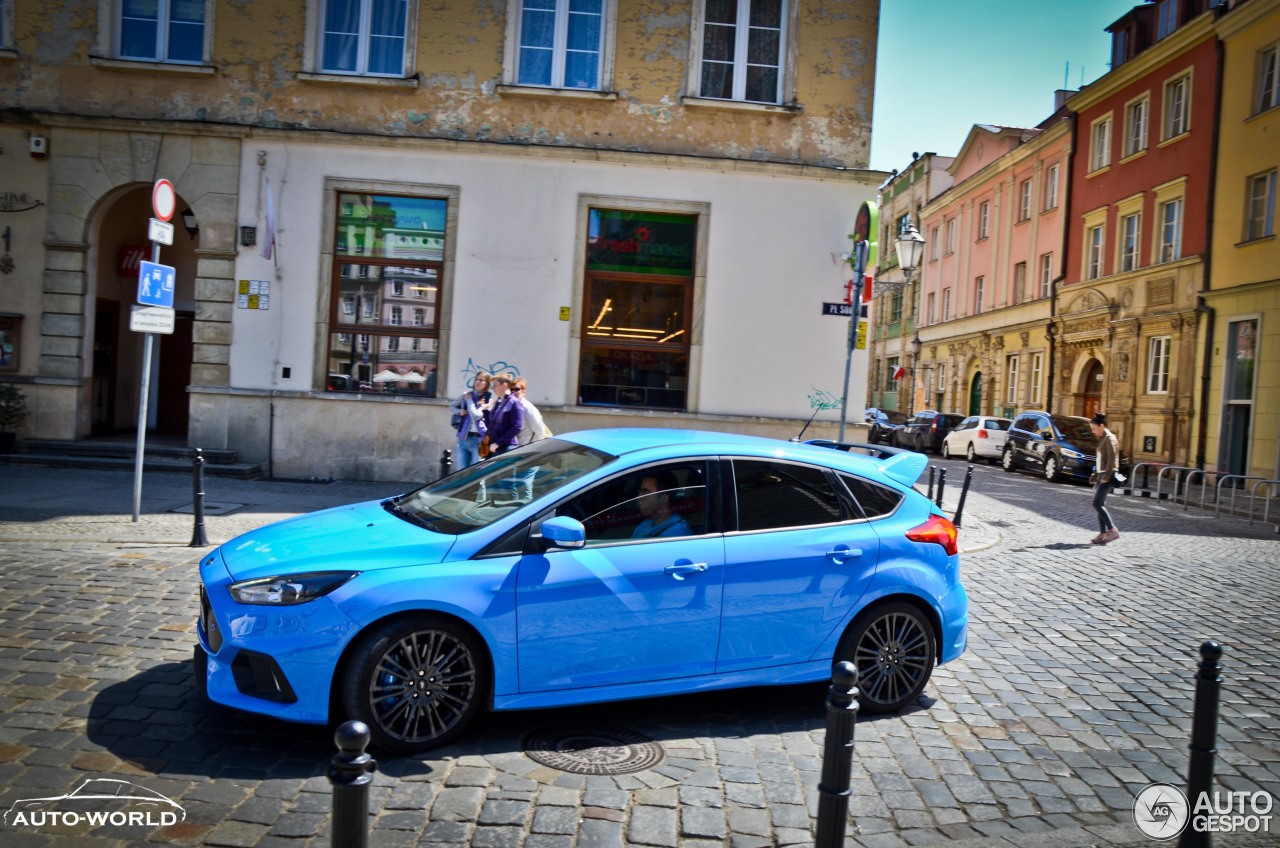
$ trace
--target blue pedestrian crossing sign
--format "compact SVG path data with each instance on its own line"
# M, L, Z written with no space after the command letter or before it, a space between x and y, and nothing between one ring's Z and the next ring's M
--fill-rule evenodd
M173 267L142 260L140 267L137 302L144 305L173 308L174 304L175 271Z

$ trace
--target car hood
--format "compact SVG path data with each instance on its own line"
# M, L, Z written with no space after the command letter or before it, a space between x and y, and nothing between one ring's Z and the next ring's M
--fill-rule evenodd
M232 580L242 580L306 572L349 569L363 571L442 561L458 537L433 532L404 520L386 511L378 500L364 503L333 508L291 518L248 532L224 544L220 550Z

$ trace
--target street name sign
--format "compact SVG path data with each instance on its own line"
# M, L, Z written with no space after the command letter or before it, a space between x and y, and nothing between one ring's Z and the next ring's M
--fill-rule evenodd
M153 306L143 306L131 303L130 330L136 332L170 334L174 332L176 321L176 313L175 309Z
M144 305L164 307L172 309L174 304L174 287L176 271L173 267L147 261L141 261L140 266L137 301Z

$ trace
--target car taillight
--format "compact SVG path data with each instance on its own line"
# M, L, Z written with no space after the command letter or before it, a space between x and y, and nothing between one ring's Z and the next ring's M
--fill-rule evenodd
M977 438L984 439L988 438L988 432L984 429L979 429L977 432Z
M910 530L905 534L907 538L913 541L940 544L944 549L948 556L958 554L957 533L955 525L948 519L939 515L931 515L925 523Z

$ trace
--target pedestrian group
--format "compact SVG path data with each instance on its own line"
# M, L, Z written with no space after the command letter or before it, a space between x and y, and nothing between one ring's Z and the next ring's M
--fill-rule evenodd
M458 471L489 457L498 455L519 446L543 439L552 435L537 407L527 399L527 382L508 373L491 376L485 372L478 372L473 379L471 387L451 404L451 426L455 429L458 443L456 454Z

